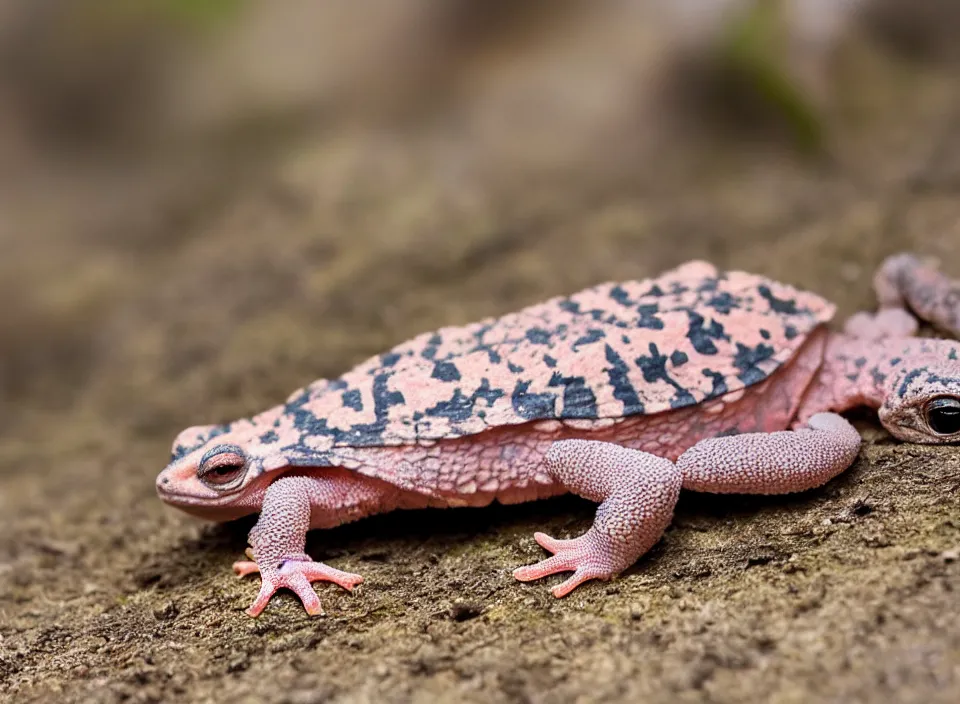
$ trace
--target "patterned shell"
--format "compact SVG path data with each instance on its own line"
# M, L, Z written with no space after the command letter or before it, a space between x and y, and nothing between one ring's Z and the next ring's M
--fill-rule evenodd
M492 428L550 419L591 420L657 413L696 404L760 383L794 355L812 330L833 318L834 306L819 296L745 272L720 273L709 263L694 261L654 279L598 285L567 297L558 297L502 317L423 334L361 364L338 379L317 381L292 395L287 402L252 419L216 426L195 427L182 432L173 445L174 462L227 432L242 431L259 457L278 450L290 460L321 464L336 447L383 447L467 436Z
M559 297L498 318L424 334L372 358L334 381L321 380L290 396L283 412L315 452L340 446L365 447L406 444L472 435L490 428L546 419L601 419L653 413L690 406L761 382L793 356L810 332L833 317L834 306L819 296L745 272L720 273L706 262L691 262L652 280L600 284L568 297Z

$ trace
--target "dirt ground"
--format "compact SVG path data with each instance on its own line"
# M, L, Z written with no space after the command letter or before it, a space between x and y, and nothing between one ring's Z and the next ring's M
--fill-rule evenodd
M257 592L257 579L237 580L229 565L242 554L253 518L221 526L205 525L160 504L152 487L177 432L188 425L250 416L315 378L334 375L385 347L441 324L462 323L605 280L641 278L693 257L763 273L816 291L838 302L843 316L872 303L870 275L883 256L905 248L940 257L945 268L960 276L960 91L952 63L904 54L874 39L851 39L834 74L837 100L822 153L800 151L769 116L736 128L716 128L713 101L687 89L685 72L657 65L629 40L613 61L631 68L616 73L572 50L557 91L531 95L530 86L559 61L545 38L531 55L523 33L505 46L447 57L440 95L407 86L415 101L348 112L323 103L297 107L289 121L266 119L222 140L174 138L98 159L5 173L0 196L0 391L0 697L7 701L256 701L297 703L332 701L957 702L960 698L960 457L956 448L898 445L869 414L854 416L866 442L855 466L820 490L783 498L682 495L673 525L652 552L614 582L589 584L559 602L547 590L558 578L526 585L513 581L511 569L540 558L534 530L570 537L589 527L594 507L570 497L521 506L397 513L310 535L310 554L367 580L353 595L329 585L317 586L328 615L310 620L292 594L280 594L257 621L242 613Z

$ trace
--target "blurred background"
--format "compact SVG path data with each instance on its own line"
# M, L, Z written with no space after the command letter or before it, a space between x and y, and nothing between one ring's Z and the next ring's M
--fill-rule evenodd
M8 651L0 641L0 677L12 691L50 694L37 683L59 671L40 637L52 618L82 641L105 601L142 595L163 605L170 596L143 587L168 584L151 562L208 534L160 508L151 488L174 435L188 425L226 420L260 411L314 378L330 376L417 332L500 313L604 280L642 278L693 257L772 275L837 300L844 315L873 304L869 277L884 255L914 248L960 273L960 120L960 4L947 0L670 0L591 2L572 0L325 0L0 0L0 512L10 524L0 544L0 580L7 578ZM220 579L243 530L176 580L188 602L201 576ZM75 666L107 674L105 660ZM68 570L52 594L47 579Z
M593 3L560 0L349 2L222 0L37 0L0 4L0 213L0 375L2 427L33 423L28 415L88 401L146 432L169 432L188 408L235 409L240 394L251 407L309 374L330 374L409 330L486 314L606 279L647 275L695 255L800 280L797 266L806 265L805 284L857 282L888 249L928 236L933 255L947 236L940 203L911 223L914 193L937 194L950 185L958 94L951 69L960 13L948 0L903 3L862 0L701 0Z

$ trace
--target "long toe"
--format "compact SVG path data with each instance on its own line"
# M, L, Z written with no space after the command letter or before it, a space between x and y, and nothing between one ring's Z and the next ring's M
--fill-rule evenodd
M233 563L232 568L236 575L240 577L244 577L255 573L259 573L259 568L256 562L250 561L237 561Z
M261 575L262 579L260 590L254 602L246 611L248 615L255 618L258 617L267 605L278 587L272 580L265 578Z
M546 550L552 553L556 553L570 546L577 539L571 540L557 539L553 538L546 534L541 532L536 532L533 537L537 543Z
M576 570L572 576L559 585L555 586L551 591L556 598L561 598L567 595L580 585L587 581L594 579L609 579L610 575L605 575L595 570L581 567Z
M575 570L576 566L572 560L566 555L558 554L543 560L533 565L520 567L514 570L513 575L517 580L525 582L537 580L553 574Z
M302 572L296 572L285 576L282 584L296 594L300 599L307 613L312 616L324 614L320 600L318 596L314 590L310 581Z
M296 563L300 571L310 582L319 581L327 581L338 585L348 591L352 591L355 587L363 582L363 576L356 574L342 571L331 567L322 563L311 562L307 563Z

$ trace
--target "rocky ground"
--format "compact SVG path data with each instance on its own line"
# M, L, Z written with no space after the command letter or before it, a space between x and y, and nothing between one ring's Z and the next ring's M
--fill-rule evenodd
M960 454L957 449L898 445L868 414L854 416L866 442L856 466L820 490L783 498L682 495L674 524L651 553L614 582L592 584L557 602L544 583L518 584L510 570L541 557L531 533L578 534L592 521L593 506L574 497L512 507L394 513L310 536L310 554L367 579L354 594L319 585L327 616L309 619L292 595L282 594L257 621L243 615L258 586L231 573L253 521L206 526L159 504L152 485L180 428L257 413L315 377L331 376L416 332L491 315L604 280L645 277L694 256L761 273L817 291L839 303L842 316L871 304L870 274L885 255L905 248L940 257L945 268L960 276L960 98L954 65L866 34L849 39L830 75L834 99L821 150L800 149L775 116L724 103L684 67L653 59L636 26L560 18L581 28L559 51L553 28L498 41L463 33L456 51L441 45L443 71L410 60L403 101L312 103L245 124L222 139L173 137L99 158L6 172L0 202L0 295L0 696L9 701L337 701L956 702L960 696ZM611 46L605 63L586 60L600 36Z

